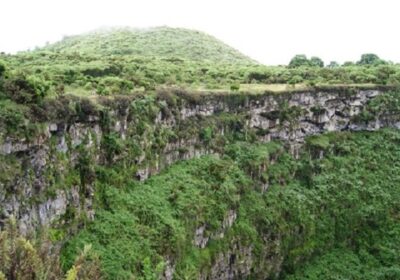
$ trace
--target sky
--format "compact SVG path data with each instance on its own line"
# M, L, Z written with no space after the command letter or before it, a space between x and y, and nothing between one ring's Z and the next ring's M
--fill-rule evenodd
M383 59L400 62L400 41L398 37L400 24L400 1L396 0L247 0L141 0L1 0L0 9L0 51L13 53L60 40L63 36L78 34L102 27L117 26L146 27L166 25L173 27L182 27L200 30L212 35L262 63L270 65L287 64L294 55L301 54L320 57L327 63L334 60L340 63L347 61L357 61L362 53L375 53Z

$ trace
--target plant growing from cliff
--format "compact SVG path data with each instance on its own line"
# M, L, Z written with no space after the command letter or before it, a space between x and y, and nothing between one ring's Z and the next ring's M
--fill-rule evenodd
M132 183L132 175L116 166L105 166L99 179L104 186L102 195L108 206L96 211L96 219L69 241L63 252L63 265L70 267L84 244L92 244L101 261L102 270L107 278L129 279L133 275L139 278L147 275L165 261L165 256L173 257L175 261L176 276L195 278L202 272L208 271L219 254L226 255L237 246L251 246L254 278L265 278L281 270L282 277L294 274L301 278L303 272L297 270L305 264L313 265L318 256L329 259L329 251L339 247L345 260L349 251L358 258L375 257L382 273L395 272L398 258L396 249L400 244L396 235L398 208L398 162L400 151L398 147L400 136L398 131L386 130L374 133L332 133L310 138L300 159L296 160L277 143L262 144L238 143L226 148L226 156L219 159L208 156L180 163L172 166L161 174L152 177L144 183ZM193 245L194 232L201 225L206 225L206 235L218 231L227 211L235 208L238 215L232 227L227 229L222 239L211 238L206 248L201 249ZM263 263L266 251L272 253L268 257L273 264L275 260L283 261L283 266L275 267ZM323 265L330 271L335 272L335 265L343 265L339 256L337 262ZM366 276L374 268L368 263L358 275ZM259 191L260 183L267 184L268 189L264 194ZM320 271L321 265L315 264L315 271ZM341 275L349 275L349 270L343 270ZM318 152L321 148L324 152L322 159ZM350 262L349 267L358 268Z
M86 144L82 144L77 148L78 154L78 158L76 168L78 169L79 173L80 180L81 192L83 195L88 196L89 194L87 193L88 189L86 187L90 184L95 180L95 174L93 162L93 159L90 152L89 148Z
M378 96L371 100L367 103L359 114L353 117L353 121L360 121L366 123L375 120L380 119L384 121L391 119L392 121L400 119L400 94L396 91L390 91L392 92L387 92Z
M35 103L39 103L46 95L49 90L50 86L49 82L45 81L42 76L33 75L19 74L6 80L4 84L4 90L6 95L11 99L18 103L25 104Z
M16 220L12 217L6 221L5 229L0 232L0 275L3 274L6 279L22 280L41 279L60 279L61 273L58 263L58 258L50 255L51 251L49 242L44 239L39 239L35 242L31 242L20 234L17 228Z
M206 127L200 131L200 135L199 136L202 141L206 144L210 144L211 141L213 137L213 128L211 127Z
M83 249L76 259L72 267L67 271L66 276L66 280L92 279L96 279L100 280L103 279L102 273L101 273L99 260L97 255L93 253L91 245L85 245Z
M102 139L102 146L105 152L105 158L110 165L113 161L114 157L122 152L122 146L121 141L116 133L112 132L112 133L105 134Z
M42 230L39 236L32 240L29 240L20 234L17 225L16 219L12 217L6 221L5 228L0 233L0 279L17 280L26 280L39 279L54 280L65 279L59 263L59 257L54 247L48 238L46 230ZM66 280L91 279L101 279L100 268L97 256L90 250L90 246L86 246L80 254L78 255L66 276Z
M154 275L163 265L165 255L180 259L185 257L192 249L192 243L186 238L193 235L196 227L206 222L210 231L218 229L228 210L237 207L239 196L249 184L249 180L238 167L234 166L230 160L222 160L210 156L187 162L183 162L173 166L165 173L152 177L144 183L134 183L129 179L126 188L117 189L110 185L104 190L109 209L96 211L96 220L69 242L63 253L63 263L66 267L70 267L77 254L77 248L89 243L93 245L93 250L99 254L103 270L108 278L117 279L130 279L133 275L139 278ZM123 175L123 170L117 169L113 170L107 169L101 177L107 180L111 184L117 180L116 178Z
M0 100L0 126L3 130L7 132L8 135L18 134L24 134L26 127L26 119L25 115L28 109L24 106L18 105L9 100Z

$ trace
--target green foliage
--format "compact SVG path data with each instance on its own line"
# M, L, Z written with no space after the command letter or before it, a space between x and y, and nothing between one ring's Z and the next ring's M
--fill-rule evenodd
M122 147L119 137L116 133L107 133L102 139L102 146L105 152L105 156L108 162L111 163L113 162L114 156L118 155L121 151Z
M55 44L36 50L2 58L7 66L7 74L0 79L0 97L4 95L18 103L31 104L40 103L43 97L68 94L81 96L129 94L146 91L154 91L160 86L171 86L175 85L188 89L203 90L207 89L233 91L245 88L254 84L304 84L310 86L321 84L381 84L396 85L400 84L400 69L398 65L379 62L367 55L357 64L348 62L342 66L334 64L324 68L322 59L315 57L308 58L304 55L296 55L287 66L266 66L257 63L209 35L190 30L161 27L143 30L125 28L119 29L101 30L81 35L69 37Z
M340 66L338 62L334 61L332 61L325 67L330 68L335 68Z
M375 237L372 250L362 248L355 250L351 250L347 248L339 247L328 251L321 256L311 261L304 266L298 268L294 274L287 277L284 279L293 280L308 279L313 280L322 279L364 279L369 280L382 279L399 279L400 275L400 269L398 252L400 244L399 235L400 228L398 223L384 226Z
M317 159L311 162L304 161L310 170L307 188L295 182L289 184L286 190L272 187L268 199L271 203L276 197L273 192L278 191L281 200L286 201L286 195L292 198L297 197L306 202L303 213L299 209L300 205L296 203L296 199L291 201L291 206L284 206L286 221L278 222L280 228L284 227L288 238L288 254L285 265L287 274L295 273L287 279L319 279L323 276L328 279L396 279L399 271L397 249L400 245L400 241L396 234L399 227L397 216L399 191L397 186L399 179L390 159L397 158L399 151L396 146L399 140L399 132L383 131L378 133L362 133L355 135L348 134L343 136L332 134L315 138L308 142L325 149L330 146L323 159ZM303 268L301 261L316 254L322 254L323 258L317 257ZM304 176L304 165L299 167L299 175ZM290 233L290 221L294 221L293 226L294 232ZM295 224L302 226L301 233L296 230ZM344 146L351 147L343 154Z
M237 206L239 195L245 189L249 182L241 171L228 160L220 160L213 157L203 157L203 158L180 163L173 166L162 174L151 178L144 183L131 183L122 190L118 190L109 186L106 190L103 199L107 201L110 211L98 210L95 221L68 243L63 254L63 263L66 267L70 267L76 253L76 249L87 243L92 244L94 250L99 253L103 271L108 278L115 279L130 279L133 275L144 277L151 271L155 272L164 262L163 258L166 254L182 260L193 248L191 240L197 227L207 222L207 230L211 231L216 229L222 221L226 212Z
M6 80L4 84L4 90L6 95L15 102L23 104L36 103L40 102L46 95L50 87L49 83L43 79L43 77L32 75L27 76L23 74L21 74L12 77Z
M0 61L0 78L1 78L3 77L6 70L6 66L4 62L1 60Z
M270 252L270 259L278 258L283 265L282 276L291 279L318 279L328 274L334 279L396 279L399 275L398 263L399 235L398 222L400 138L399 132L386 130L375 133L342 133L314 136L307 139L303 155L296 161L279 143L255 144L255 131L246 128L246 115L219 113L211 117L190 118L183 120L178 117L183 105L196 106L207 99L207 95L187 88L239 91L247 83L289 84L296 91L296 84L303 83L307 85L369 83L387 85L400 85L400 69L398 65L385 63L373 54L363 55L359 63L345 63L342 67L333 62L325 69L321 58L297 55L288 66L270 67L258 64L208 35L192 31L165 27L146 30L117 29L70 37L60 42L35 51L4 57L5 63L0 62L0 119L1 137L15 137L28 138L37 133L40 123L57 120L83 122L99 117L102 130L100 162L109 164L96 166L86 141L76 148L77 157L66 185L81 185L81 193L86 194L89 183L95 188L95 219L66 241L62 254L62 263L68 279L155 279L159 278L168 260L173 260L176 267L175 276L184 279L196 279L200 272L209 270L213 261L233 246L252 246L254 257L252 278L258 279L266 267L264 252ZM40 273L47 264L39 246L5 231L0 234L0 278L6 278L18 268L29 278L33 273ZM154 168L168 143L190 139L198 135L209 151L218 151L222 157L207 156L179 163L143 183L134 182L135 172L144 167ZM400 101L396 92L389 92L372 99L360 114L358 121L391 118L400 120ZM281 101L279 109L263 116L293 126L304 111ZM2 184L23 173L16 160L11 157L1 157L0 177ZM129 107L128 121L135 124L126 131L127 141L114 132L114 111L123 116ZM239 214L235 223L218 240L213 233L219 234L227 212L233 210ZM229 109L245 105L251 96L240 93L227 93ZM205 225L205 235L212 238L206 248L201 249L193 245L195 231ZM153 121L171 115L176 116L176 130ZM71 221L80 211L69 205L64 217ZM58 241L67 236L53 229L53 239ZM315 115L323 113L320 107L311 109ZM184 155L189 150L182 146L178 151ZM48 176L56 182L57 173ZM79 98L74 95L87 95L91 98ZM142 163L136 162L139 156L144 159ZM258 130L259 136L269 132Z
M143 183L131 183L128 174L117 168L106 168L98 179L100 184L106 186L101 193L103 203L107 208L96 210L96 220L68 242L63 251L63 265L70 268L78 250L85 244L91 244L100 258L103 275L107 278L129 279L133 276L144 279L156 279L164 266L166 255L176 261L176 276L194 278L201 270L208 269L218 252L225 252L231 241L254 246L255 273L266 266L262 258L256 257L273 244L278 244L271 258L283 258L283 279L319 279L323 275L353 279L394 279L398 276L398 249L400 245L398 220L399 182L398 172L400 155L398 131L384 130L376 133L333 133L309 138L303 154L299 160L292 159L278 143L254 144L239 142L225 147L225 156L222 160L208 156L176 164L161 174L153 177ZM206 248L200 250L192 244L196 228L206 223L206 235L218 230L229 209L237 209L238 218L222 240L212 240ZM124 189L112 187L114 182L121 182L120 178L128 175ZM270 188L263 194L259 192L258 184L267 184ZM323 157L312 155L321 150L325 151Z
M19 132L23 131L25 127L25 122L26 120L25 115L27 108L23 106L18 105L9 100L0 101L0 126L4 132L5 130L8 135Z
M372 121L378 119L384 120L389 117L393 120L400 120L400 95L395 91L391 91L393 92L388 92L376 97L367 103L367 104L363 109L358 115L354 117L355 120L365 122Z
M310 66L317 67L324 67L324 62L318 57L313 56L313 57L310 58L309 62Z
M115 28L99 30L83 35L65 37L61 42L46 47L42 50L61 52L70 54L79 53L103 55L131 55L145 57L152 57L156 56L168 60L172 63L178 64L185 60L203 61L208 60L215 62L242 63L248 64L254 63L251 59L247 57L213 37L201 32L180 28L157 27L155 28L140 29L128 28Z
M260 144L256 144L250 145L246 142L237 142L237 143L229 145L225 148L225 154L232 158L237 162L238 166L253 178L256 179L267 180L267 175L266 171L269 166L271 158L281 151L281 147L278 143Z
M83 144L82 144L77 148L78 152L78 156L76 168L77 168L79 172L81 189L81 194L86 195L88 195L86 189L87 185L91 184L95 179L95 173L93 164L93 160L87 146Z
M86 280L92 279L96 279L100 280L103 279L100 269L98 256L93 252L90 245L85 245L80 253L77 257L72 267L67 271L66 276L66 280L77 280L82 279Z
M207 127L205 128L200 131L200 135L199 135L201 140L205 142L207 144L209 144L212 139L213 135L213 131L212 127Z
M7 221L5 229L0 232L0 270L4 276L4 279L28 280L33 279L58 279L59 272L57 262L57 258L53 259L50 256L46 255L48 249L43 246L38 246L38 244L33 244L28 240L19 234L15 219L12 218ZM42 240L42 244L46 244Z
M54 280L63 279L63 274L60 268L58 256L55 254L53 246L49 240L46 231L42 231L41 235L31 241L19 233L15 219L12 217L6 221L5 228L0 233L0 279L30 280L35 279L41 279ZM90 251L90 246L85 246L83 251L78 255L71 268L66 275L66 280L89 279L101 279L99 268L98 258L94 252Z
M309 59L305 56L307 55L295 55L297 56L293 57L289 63L289 67L291 68L295 68L303 66L316 67L324 67L324 62L318 57L316 57L314 56Z
M232 92L233 91L239 91L240 87L240 84L231 84L230 88Z
M385 61L381 60L376 54L368 53L366 54L362 54L360 61L357 62L357 64L362 65L373 65L385 63Z
M289 67L295 68L296 67L305 66L309 66L309 61L306 56L307 55L297 55L293 57L289 63Z

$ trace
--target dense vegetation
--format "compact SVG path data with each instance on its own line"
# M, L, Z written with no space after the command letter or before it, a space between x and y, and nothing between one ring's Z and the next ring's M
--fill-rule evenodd
M38 119L44 119L53 108L65 103L65 96L88 96L93 99L100 96L137 94L139 92L149 94L162 91L166 87L179 87L188 92L195 92L206 89L243 92L286 91L316 86L326 87L345 84L374 84L396 86L400 85L400 67L396 64L384 61L373 54L364 54L357 63L348 62L341 66L336 63L331 63L325 67L320 59L316 57L309 59L303 55L296 55L287 66L265 66L255 62L208 35L194 31L162 27L142 30L123 28L97 31L83 35L68 37L55 44L14 55L0 54L0 127L2 132L8 135L15 134L25 137L37 132L38 128L31 123Z
M6 138L33 139L40 136L46 122L62 120L66 123L87 122L89 116L98 118L103 130L99 165L85 142L76 147L77 157L66 174L60 175L66 156L61 156L47 174L54 184L47 192L52 194L64 175L66 184L79 184L81 193L88 193L87 186L93 184L95 221L84 220L70 207L65 214L66 223L28 237L19 235L12 219L0 234L0 279L130 279L157 279L170 264L175 264L175 279L192 279L208 273L221 252L248 248L252 253L251 277L258 279L266 276L285 279L400 279L400 226L399 222L400 176L400 132L392 130L364 133L332 133L308 138L300 158L296 159L288 153L283 143L273 142L266 144L256 143L256 132L245 130L246 115L221 113L211 117L179 120L176 131L153 124L156 114L176 114L182 100L195 104L201 96L199 90L222 89L229 95L236 91L229 106L241 106L245 95L259 90L263 91L283 87L283 91L294 90L296 86L329 88L339 85L381 85L398 86L400 82L400 65L382 60L374 54L363 54L358 62L324 64L318 57L295 56L287 66L272 67L259 64L212 37L195 31L162 27L142 30L124 28L99 31L65 38L58 43L15 55L0 54L0 143ZM219 153L178 163L144 182L134 180L138 165L133 159L141 154L149 162L154 161L170 140L185 140L195 135L200 137L202 147ZM400 105L398 92L391 92L375 98L355 118L364 123L386 115L397 119ZM132 127L125 141L112 132L110 109L122 111L130 105ZM1 183L24 172L13 157L0 156ZM209 240L204 249L194 243L196 230L202 227ZM54 248L51 244L63 245L60 259L48 259ZM280 119L287 120L298 112L287 108L277 113ZM235 222L227 227L226 216L231 210L238 214ZM148 145L145 155L141 145Z
M178 28L159 27L155 28L142 29L120 28L113 28L95 31L87 34L66 37L61 41L55 44L42 48L45 50L67 54L72 54L76 53L93 55L93 54L105 56L122 55L127 55L147 57L152 57L174 61L187 60L201 62L207 61L214 62L241 64L252 64L254 61L213 37L202 32Z
M263 257L265 252L270 252L269 261L274 264L274 258L283 258L282 279L396 279L400 277L399 255L400 243L399 205L400 131L382 130L378 132L352 133L332 133L309 138L302 155L298 160L291 157L279 143L257 144L239 142L226 146L223 158L208 156L176 164L164 172L143 183L133 182L128 174L116 166L97 167L96 198L98 211L95 219L67 243L63 251L62 262L64 269L68 269L67 279L74 279L78 275L83 279L103 276L109 279L131 279L133 274L138 279L156 279L165 267L165 257L176 260L176 279L191 279L210 268L211 261L218 253L229 249L232 244L238 242L243 246L251 246L255 259L253 277L257 279L272 268L267 266ZM15 279L32 279L31 275L46 275L47 279L57 279L64 274L57 269L57 259L48 260L48 240L40 238L33 244L15 233L15 228L12 223L0 235L1 256L0 260L3 270L0 278L15 272ZM207 247L202 250L192 243L195 228L206 223L208 235L219 231L226 212L235 208L239 216L232 227L225 229L224 238L212 237ZM269 187L266 192L260 192L260 185L268 181ZM322 150L325 157L319 157ZM263 165L268 168L259 169Z
M324 84L383 84L398 85L400 81L400 66L383 60L372 54L364 54L357 63L348 62L341 66L334 61L325 67L323 61L317 57L308 58L303 55L297 55L290 61L289 66L267 66L259 64L212 37L197 31L162 27L141 30L125 28L101 30L86 34L68 37L57 43L15 55L0 54L1 73L6 76L5 90L13 95L20 88L30 96L14 97L20 102L36 102L41 95L55 96L66 93L82 95L93 95L128 94L136 91L153 90L157 87L174 85L193 89L223 89L230 90L251 89L244 84L251 84L257 88L257 84L304 84L308 86Z
M328 279L396 279L400 277L400 272L398 251L400 247L399 230L399 200L400 132L385 130L375 133L345 133L329 134L310 138L303 156L298 160L294 159L277 143L251 145L239 142L226 148L226 156L220 159L210 156L184 162L173 166L162 174L154 177L144 183L133 183L118 168L98 169L98 199L103 210L99 211L96 219L68 243L63 254L63 264L69 268L79 249L85 244L91 244L100 257L103 272L109 279L130 279L132 274L148 279L157 278L165 265L165 255L177 261L176 272L177 279L191 279L200 272L208 270L212 259L220 252L228 249L231 243L239 241L243 246L251 246L261 269L254 268L254 278L262 274L262 269L266 269L262 256L271 243L279 244L274 250L275 258L282 257L284 270L280 277L287 279L320 279L324 276ZM229 209L238 209L238 218L232 228L228 229L223 240L216 238L204 249L196 248L192 242L195 229L206 222L208 233L218 232L225 215ZM260 179L268 182L270 186L267 192L263 193L259 191ZM324 159L314 158L322 150L326 153ZM259 168L260 164L267 164L268 168L260 173ZM268 163L275 157L276 163Z

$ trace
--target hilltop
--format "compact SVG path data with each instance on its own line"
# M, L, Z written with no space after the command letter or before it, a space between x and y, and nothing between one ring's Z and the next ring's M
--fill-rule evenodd
M123 27L115 28L100 29L84 34L66 37L61 41L43 48L42 50L46 50L66 53L95 54L108 56L113 55L128 55L149 58L176 59L195 61L207 61L219 63L254 64L254 60L248 57L214 37L205 33L199 31L180 28L162 27L155 27L143 29Z

